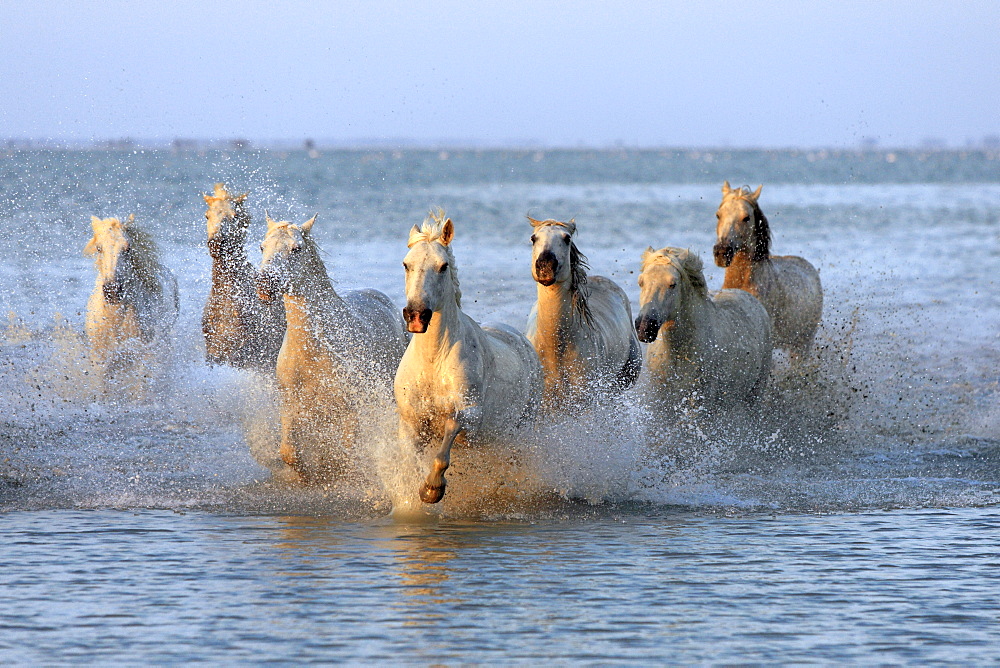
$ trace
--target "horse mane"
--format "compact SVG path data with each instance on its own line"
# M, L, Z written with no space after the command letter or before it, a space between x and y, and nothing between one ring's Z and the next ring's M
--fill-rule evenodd
M686 249L667 247L656 251L648 250L643 254L641 271L645 271L648 266L656 264L669 264L678 268L685 277L700 298L708 299L708 288L703 269L703 262L699 256Z
M761 209L749 186L745 185L730 191L731 196L749 203L753 211L754 221L753 233L755 242L751 257L753 261L769 260L771 252L771 235L768 221Z
M161 265L159 261L158 248L152 236L142 228L132 223L124 226L124 233L132 250L132 260L138 280L148 292L157 295L162 295L163 287L160 278Z
M592 322L592 313L589 303L590 290L588 284L588 273L589 265L587 257L579 250L573 238L576 228L574 219L564 222L551 219L540 221L532 219L529 215L528 219L533 227L548 226L560 226L567 229L570 234L570 267L571 273L570 290L572 294L572 303L573 311L589 324Z
M452 278L457 306L461 307L461 292L456 262L450 244L446 244L442 241L442 237L445 225L449 220L443 208L438 208L430 211L419 228L412 229L406 247L411 248L419 242L438 242L444 249L451 269L450 274Z

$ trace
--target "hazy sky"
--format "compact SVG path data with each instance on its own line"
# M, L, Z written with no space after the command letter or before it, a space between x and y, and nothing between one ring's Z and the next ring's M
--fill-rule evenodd
M347 143L361 140L466 141L489 145L533 142L553 146L855 146L865 137L885 145L914 145L935 137L956 146L1000 133L1000 2L964 0L937 2L689 2L397 1L285 2L143 1L47 2L43 0L0 0L0 138L79 140L124 137L159 140L176 138L314 139Z

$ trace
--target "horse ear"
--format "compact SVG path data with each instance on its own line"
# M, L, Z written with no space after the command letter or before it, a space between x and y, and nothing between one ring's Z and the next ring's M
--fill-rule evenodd
M234 200L236 204L240 204L244 202L246 199L248 195L248 193L243 193L238 196Z
M749 200L750 199L755 203L756 203L762 191L762 183L756 190L756 191L749 196Z
M135 214L130 214L123 224L126 227L134 223L135 218Z
M275 221L270 217L268 210L265 210L265 220L269 231L273 227L278 223Z
M445 222L440 235L440 241L442 245L447 246L450 244L454 237L454 226L452 221L449 217Z
M97 246L97 242L96 237L92 237L89 241L85 246L82 253L86 256L92 256L96 254Z
M304 234L310 234L312 227L318 216L318 213L311 218L305 222L300 225L300 228Z
M96 216L91 216L92 229L96 234L102 225L103 221Z
M722 191L723 195L724 195L728 194L731 190L730 184L729 183L727 179L723 184L722 187Z
M652 246L649 246L642 252L641 261L644 265L648 258L653 255L656 251Z
M202 196L205 202L205 203L210 205L212 201L214 198L206 193L202 192Z
M534 219L530 216L526 216L530 224L533 228L538 226L541 225L542 221L541 221Z
M575 235L576 229L575 218L571 218L570 220L565 223L565 226L569 231L571 235Z

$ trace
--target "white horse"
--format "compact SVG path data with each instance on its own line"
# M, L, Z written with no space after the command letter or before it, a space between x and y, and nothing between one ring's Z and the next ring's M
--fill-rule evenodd
M643 253L641 274L638 279L640 290L640 311L635 324L640 341L650 344L646 351L646 365L654 386L662 396L675 400L688 397L699 397L709 405L725 405L740 401L752 401L763 387L769 375L772 352L770 322L766 311L757 299L742 290L723 289L712 298L708 293L700 258L689 251L671 247L655 250L650 247Z
M759 299L770 316L775 347L787 349L796 359L811 348L822 314L823 294L819 273L814 266L804 259L796 256L771 256L770 251L771 237L768 222L757 203L763 186L751 193L748 187L733 189L725 181L722 187L723 198L717 213L717 242L713 250L716 265L726 268L723 287L745 290Z
M276 368L281 408L281 458L306 482L318 482L344 472L346 454L339 454L357 442L363 413L391 400L391 381L407 343L397 308L385 294L372 289L336 293L311 233L316 216L301 225L267 219L268 230L262 246L263 256L258 288L260 298L268 302L282 294L287 325Z
M93 236L84 249L84 254L94 257L97 276L94 289L88 301L85 328L88 338L91 361L103 369L106 380L115 377L117 373L130 367L142 373L143 369L136 369L136 364L143 362L168 342L168 335L177 317L179 304L176 278L159 260L156 246L151 236L134 223L134 214L123 223L117 218L91 218Z
M400 416L400 438L404 444L422 450L433 440L441 443L419 497L426 503L436 503L445 495L445 473L450 464L451 448L457 437L471 444L510 436L531 419L542 390L542 375L539 360L529 340L508 326L481 327L462 311L456 265L450 245L454 235L454 224L439 210L410 232L404 266L407 304L402 316L413 335L395 376L395 395Z
M543 368L546 401L564 403L578 403L595 390L624 390L634 383L641 369L641 351L633 326L631 307L625 292L616 283L602 276L588 276L586 258L578 249L573 239L576 229L575 221L537 220L528 217L533 229L532 275L537 284L537 300L528 318L526 335L535 347Z
M245 206L246 193L233 198L222 183L216 183L213 195L202 195L208 207L206 213L209 252L212 258L212 286L203 311L202 326L206 347L206 359L210 363L265 370L273 373L285 330L284 307L279 299L264 304L257 296L257 270L249 261L245 248L247 231L251 218Z

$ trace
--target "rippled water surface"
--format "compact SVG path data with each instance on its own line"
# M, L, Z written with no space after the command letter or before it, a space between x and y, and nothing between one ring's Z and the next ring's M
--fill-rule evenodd
M926 661L994 663L1000 659L997 635L1000 517L996 510L921 510L829 515L751 515L738 517L647 507L569 511L525 521L410 524L381 520L347 523L334 517L241 516L157 511L69 511L20 513L4 520L0 625L5 662L44 663L55 657L82 662L333 660L431 663L572 661L604 663L624 661L715 662L897 662Z
M332 152L311 160L303 152L34 152L0 153L0 308L0 446L0 658L11 663L323 660L465 663L472 662L920 662L997 663L1000 640L996 594L1000 488L1000 155L980 152ZM356 453L362 478L305 489L290 483L275 466L277 415L271 381L237 370L204 366L200 319L210 275L201 195L218 179L249 195L251 261L263 232L263 213L299 222L319 211L314 233L338 288L375 287L400 303L406 231L433 206L444 205L456 223L455 253L468 314L522 327L534 297L526 216L574 218L593 272L618 280L636 305L638 257L647 246L681 246L702 254L710 286L721 286L722 272L710 264L722 180L764 186L760 204L771 222L775 253L804 255L820 269L825 291L824 320L814 354L797 367L778 353L772 386L755 411L664 419L636 388L611 403L547 421L519 440L484 451L457 450L445 502L428 510L415 501L414 474L399 456L389 407ZM124 217L131 212L152 232L180 284L181 311L170 347L158 352L141 397L102 394L87 367L82 314L95 277L91 261L82 257L91 215Z

